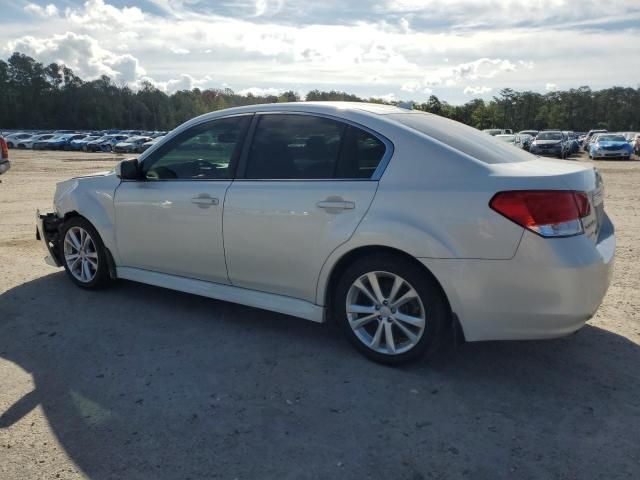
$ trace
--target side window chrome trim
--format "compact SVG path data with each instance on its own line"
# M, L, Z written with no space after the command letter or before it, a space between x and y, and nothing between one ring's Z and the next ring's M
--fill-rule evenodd
M237 176L233 181L254 182L265 182L269 181L290 182L304 182L351 181L355 182L370 181L379 181L394 153L394 145L388 138L370 128L358 123L344 118L322 113L295 111L255 111L256 117L271 115L301 115L325 118L355 127L370 134L380 141L385 145L385 153L370 178L320 178L310 179L306 178L292 179L250 179L244 177L244 172L242 178ZM249 140L253 143L253 137Z

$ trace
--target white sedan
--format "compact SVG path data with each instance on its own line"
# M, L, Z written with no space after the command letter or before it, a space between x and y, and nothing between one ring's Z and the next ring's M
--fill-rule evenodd
M17 144L17 148L29 149L33 148L34 143L39 142L43 142L52 139L56 134L38 134L22 140Z
M541 159L472 128L435 115L375 104L306 102L241 107L202 115L177 128L136 159L122 161L114 171L58 183L53 213L38 216L38 234L49 252L48 263L65 268L71 281L83 288L98 288L120 278L248 305L322 322L330 318L339 323L348 339L370 359L391 364L414 360L435 348L449 326L459 328L467 341L550 338L576 332L597 310L609 286L614 262L615 239L613 226L604 209L601 177L592 166Z

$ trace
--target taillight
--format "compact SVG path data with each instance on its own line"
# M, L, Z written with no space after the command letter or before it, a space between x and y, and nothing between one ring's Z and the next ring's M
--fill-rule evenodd
M2 138L0 138L0 158L3 159L8 159L9 155L8 154L8 147L6 141Z
M489 204L492 209L519 225L532 231L544 237L560 237L576 235L583 233L582 219L590 214L590 204L588 195L584 192L544 190L533 190L529 191L507 191L497 193L492 199Z

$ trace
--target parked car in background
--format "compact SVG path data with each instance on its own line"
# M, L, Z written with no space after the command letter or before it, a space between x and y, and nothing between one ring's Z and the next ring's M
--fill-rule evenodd
M534 138L532 135L528 134L517 134L520 136L522 148L527 151L530 151L531 144Z
M11 165L9 159L9 151L7 143L4 138L0 134L0 175L4 174L10 169Z
M54 134L38 134L23 140L22 140L17 144L17 148L30 149L34 148L34 144L41 142L45 142L54 137Z
M637 154L640 149L638 143L640 139L640 132L623 132L625 138L628 142L632 148L632 152Z
M439 116L378 104L334 102L306 102L248 106L208 113L183 124L138 158L120 162L112 172L59 182L54 197L54 213L37 216L37 232L52 264L64 267L69 280L81 288L94 289L121 278L263 308L320 322L332 317L355 347L374 361L396 364L420 358L439 345L449 327L458 325L466 341L551 338L579 330L599 307L611 280L615 248L614 229L604 209L602 179L593 166L537 158L472 128Z
M607 133L607 129L591 129L587 134L584 141L583 146L583 150L588 152L589 150L591 141L593 137L593 135L601 133Z
M122 141L129 137L129 135L117 134L109 134L111 135L106 135L96 140L87 143L87 151L105 151L110 152L117 143Z
M48 141L45 148L52 150L70 150L70 141L81 139L87 136L84 134L64 134L53 138Z
M5 141L8 148L16 148L18 144L22 141L27 139L33 136L33 133L20 132L19 133L15 133L5 136Z
M164 136L165 135L161 135L159 136L153 137L152 139L142 144L140 151L143 152L160 141Z
M566 138L567 148L566 146L567 155L571 155L579 152L580 147L579 143L577 139L577 135L572 131L562 131Z
M530 149L530 153L542 156L551 156L559 158L565 158L568 152L567 148L565 135L560 131L543 131L538 133L538 134L532 143Z
M633 149L623 134L599 134L595 142L591 144L589 152L589 157L593 159L604 158L617 158L629 160L633 152Z
M512 134L512 130L510 129L485 129L481 131L490 135L493 136L504 134Z
M540 131L536 130L521 130L523 131L517 132L521 135L528 135L532 137L535 137L538 133Z
M516 134L498 134L500 135L495 135L495 138L502 141L506 143L508 143L519 148L523 148L522 141L520 135Z
M101 136L90 135L82 138L73 140L69 142L69 146L70 150L76 150L74 151L80 150L87 151L86 147L87 143L101 138Z
M49 142L53 140L57 140L62 134L47 134L51 136L46 137L42 137L37 140L33 141L32 145L32 149L35 150L40 150L47 149L48 147Z
M116 153L138 153L142 152L142 145L147 142L151 140L151 137L145 136L135 136L125 139L125 140L114 145L113 150Z

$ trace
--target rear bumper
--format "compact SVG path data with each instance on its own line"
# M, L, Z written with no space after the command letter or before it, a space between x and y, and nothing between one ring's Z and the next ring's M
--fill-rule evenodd
M603 300L612 278L614 264L615 238L612 224L607 217L603 224L597 245L585 235L566 238L546 239L526 231L516 254L511 260L478 260L474 259L448 260L421 259L422 263L439 279L449 299L453 311L459 319L467 341L494 340L518 340L552 338L567 335L579 329L593 316Z
M45 262L50 265L56 267L61 267L62 263L58 257L57 251L58 233L62 220L52 213L41 215L39 211L36 211L36 239L42 242L43 247L47 254L45 257Z

